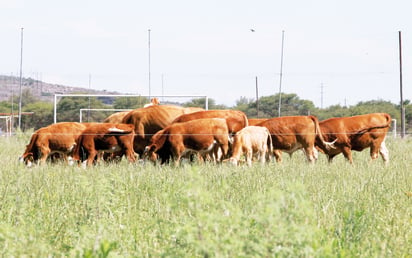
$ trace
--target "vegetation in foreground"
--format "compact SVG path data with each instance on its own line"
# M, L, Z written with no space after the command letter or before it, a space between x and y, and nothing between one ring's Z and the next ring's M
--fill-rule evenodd
M322 154L316 165L310 165L305 162L302 153L297 153L291 158L285 156L283 164L256 165L251 168L220 165L194 165L184 164L177 168L144 164L131 165L126 162L114 165L85 169L58 164L28 169L17 163L17 158L23 151L30 135L25 135L18 138L1 138L0 207L0 255L7 257L33 256L38 257L52 256L103 257L132 256L212 257L302 256L307 257L406 257L412 255L412 206L411 141L388 139L388 147L391 152L391 163L385 168L382 161L370 162L368 152L354 153L355 166L351 166L340 156L330 165Z

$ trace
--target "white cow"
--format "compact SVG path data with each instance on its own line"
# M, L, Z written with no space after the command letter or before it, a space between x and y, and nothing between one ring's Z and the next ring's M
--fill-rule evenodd
M236 133L234 137L233 146L233 152L231 157L227 161L237 166L243 153L246 158L246 162L248 166L252 166L252 158L255 157L263 164L268 160L271 160L271 156L273 152L273 148L271 136L269 131L266 127L256 126L247 126Z

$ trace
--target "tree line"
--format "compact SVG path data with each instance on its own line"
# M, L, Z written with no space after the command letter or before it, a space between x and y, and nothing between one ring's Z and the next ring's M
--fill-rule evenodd
M388 113L399 122L397 127L400 127L401 115L400 104L395 104L388 101L380 100L373 100L360 102L352 106L333 105L326 108L317 108L312 101L308 100L300 99L298 95L293 93L282 93L281 112L281 116L312 115L316 116L321 120L333 117L340 117L357 115L378 112L384 112ZM109 99L106 97L64 97L59 100L57 104L58 116L58 122L67 121L79 121L80 117L79 110L88 108L99 109L134 109L143 107L150 100L145 97L125 97ZM22 112L31 112L31 114L22 116L21 130L37 129L54 123L54 108L53 103L41 101L32 95L30 90L24 90L22 94ZM258 102L254 99L250 99L243 97L237 100L233 107L217 104L215 100L211 98L208 99L208 105L209 109L234 109L244 111L249 118L267 118L278 117L279 98L279 94L260 97ZM113 112L97 111L85 112L82 117L84 122L101 122ZM412 104L410 100L404 100L406 132L407 134L412 132ZM18 108L18 97L14 96L13 107L11 100L0 102L0 113L11 113L12 109L16 115ZM188 107L205 107L205 99L199 98L183 103L174 103L170 102L161 104L171 104L180 105ZM1 123L3 131L6 123Z

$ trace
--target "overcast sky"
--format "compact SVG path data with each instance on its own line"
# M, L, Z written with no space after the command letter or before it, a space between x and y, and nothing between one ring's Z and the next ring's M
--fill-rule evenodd
M412 1L408 0L339 0L289 0L285 1L267 0L209 0L205 1L173 0L129 1L81 0L60 1L50 0L0 0L0 31L1 35L0 62L0 75L19 75L21 28L24 27L23 48L23 76L69 86L90 87L96 89L115 90L122 93L149 95L149 46L148 41L150 28L150 95L205 95L216 100L217 104L232 106L242 97L255 100L255 77L258 77L259 97L278 94L280 82L282 33L284 30L284 48L282 92L295 93L302 99L312 100L317 107L339 104L355 105L360 101L379 99L399 103L399 64L398 31L402 31L404 99L412 99L412 17Z

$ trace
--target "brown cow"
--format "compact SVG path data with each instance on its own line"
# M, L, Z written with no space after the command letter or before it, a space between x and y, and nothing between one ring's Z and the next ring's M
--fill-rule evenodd
M32 135L29 143L26 147L24 154L20 158L27 166L31 166L33 163L44 164L49 156L55 153L59 153L61 157L66 159L67 155L71 155L78 137L87 126L87 123L65 122L61 122L44 127L39 129Z
M205 118L179 123L174 123L154 135L151 141L151 144L145 148L145 155L153 160L156 157L155 152L160 158L162 164L166 162L171 158L174 160L176 165L178 165L182 156L188 152L196 152L202 154L211 152L216 150L216 146L221 149L223 155L227 155L229 139L227 124L225 119L215 118Z
M233 147L233 151L232 156L227 160L234 165L238 165L240 159L243 153L246 158L246 162L248 166L252 166L252 160L253 156L257 157L261 164L264 164L266 160L270 161L273 150L272 139L269 131L266 127L256 126L247 126L235 134L234 138Z
M205 111L200 111L182 115L176 118L173 122L174 123L191 121L192 120L206 118L222 118L226 120L228 128L230 134L233 135L248 125L248 121L247 117L244 112L237 110L207 110Z
M254 126L268 119L269 118L249 118L248 121L248 125L250 126Z
M145 148L150 142L151 137L157 132L163 129L167 126L171 124L175 118L181 115L202 110L202 108L195 108L191 107L187 108L171 105L155 105L144 108L141 108L130 111L123 119L121 123L132 124L135 126L135 130L134 151L140 155L142 155Z
M281 162L281 151L291 154L299 149L303 149L304 152L308 161L312 163L317 159L317 152L315 146L315 140L318 139L321 144L323 144L325 149L333 148L333 142L325 142L321 133L318 119L314 116L286 116L284 117L271 118L258 124L258 126L264 126L269 130L272 138L274 153L277 162Z
M91 166L99 152L111 153L118 152L124 152L127 158L130 162L134 162L136 160L134 151L133 150L134 126L129 124L101 123L97 123L87 127L78 138L76 142L76 146L73 151L73 159L76 161L83 161L87 158L87 166Z
M122 112L117 112L112 114L105 119L104 118L103 123L122 123L123 118L131 111L120 111Z
M361 115L349 117L332 118L319 122L323 135L326 141L337 141L333 144L337 147L334 149L325 149L323 145L317 143L317 147L328 156L328 160L331 162L336 155L343 153L344 157L352 164L353 162L351 150L360 151L366 148L370 148L370 155L372 160L377 159L380 153L386 165L389 161L389 153L386 147L385 142L386 135L390 127L391 119L390 115L386 113L373 113L371 114Z

